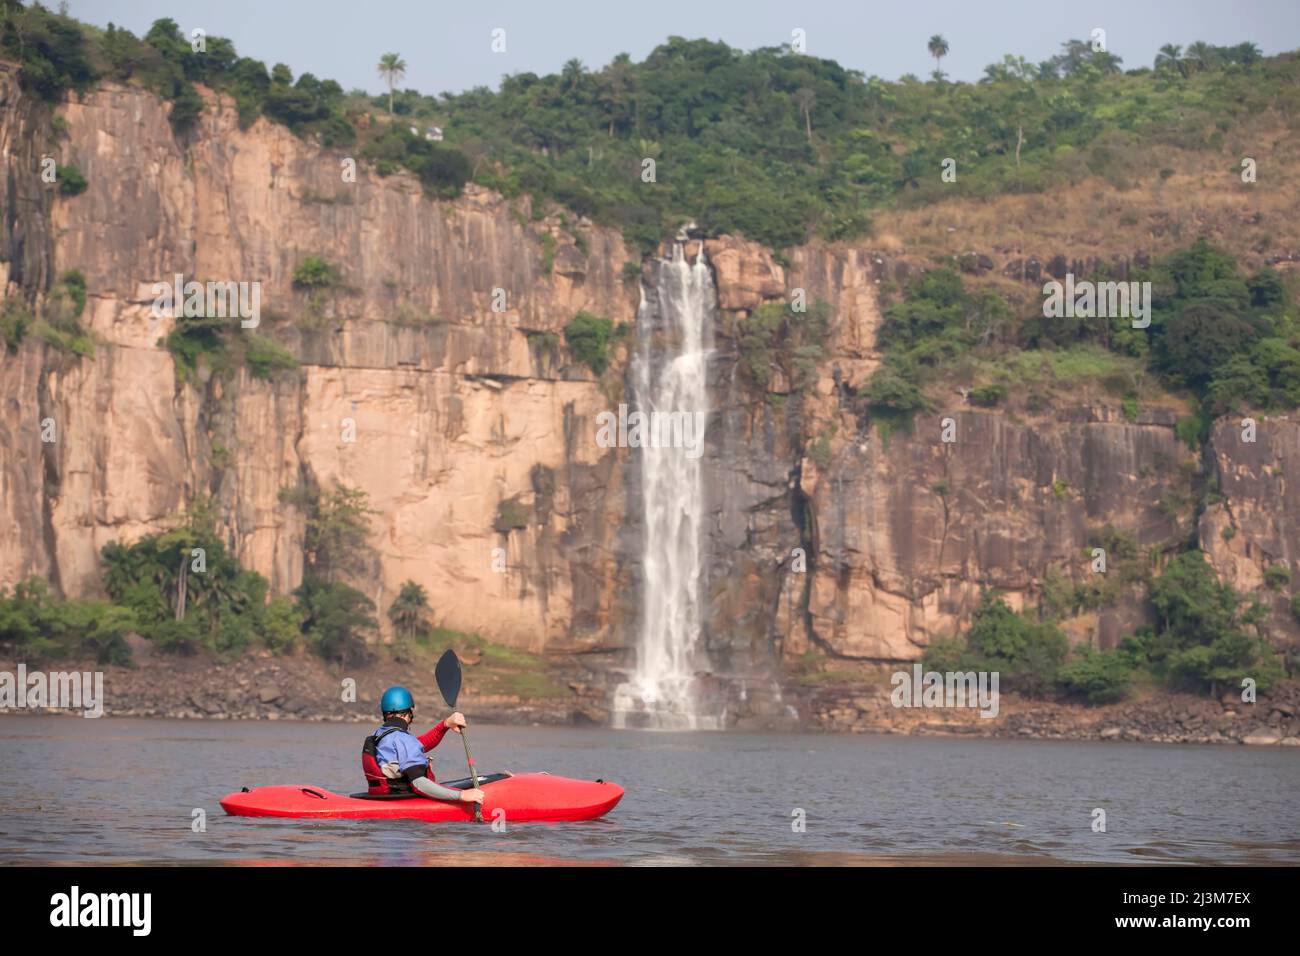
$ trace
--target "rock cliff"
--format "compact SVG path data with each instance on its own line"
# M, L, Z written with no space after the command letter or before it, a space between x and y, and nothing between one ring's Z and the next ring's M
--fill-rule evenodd
M58 274L79 268L89 291L82 322L97 339L94 357L76 358L30 337L0 361L0 585L40 574L69 596L98 590L98 551L108 542L162 530L199 497L212 497L237 557L285 592L302 578L302 518L279 502L279 490L307 479L353 485L369 494L378 567L365 589L383 610L406 578L424 583L439 624L541 652L629 648L635 640L639 540L634 456L595 444L595 414L618 406L627 346L616 346L613 370L598 378L568 354L561 331L580 309L627 325L636 321L637 289L625 266L638 261L616 232L558 216L534 218L529 205L471 186L458 201L432 201L406 173L381 177L363 163L347 182L347 155L305 142L263 119L241 130L233 106L209 94L197 131L178 141L167 121L167 104L137 88L108 84L58 107L59 123L18 91L12 72L0 72L0 274L7 294L40 309ZM1105 527L1147 548L1195 534L1235 586L1260 593L1266 567L1283 562L1300 579L1300 492L1289 478L1300 463L1300 421L1284 417L1261 420L1256 444L1239 442L1237 422L1219 422L1205 462L1174 437L1175 413L1155 408L1130 421L1113 408L1083 402L1021 418L953 402L900 433L865 425L849 396L875 369L881 286L898 265L871 249L813 244L781 256L741 239L720 236L689 244L713 265L720 304L708 449L708 646L719 671L759 675L808 651L869 662L908 660L967 620L982 587L997 586L1022 603L1040 592L1050 573L1081 581L1088 572L1088 549ZM153 315L154 282L185 279L261 282L262 333L281 341L301 362L298 371L263 380L247 371L183 379L164 343L174 320ZM823 362L813 388L778 403L756 397L738 373L738 334L751 311L797 290L831 309ZM1073 638L1111 647L1144 615L1139 595L1124 595L1108 608L1070 623ZM89 186L81 196L61 196L40 178L42 156L77 163ZM296 288L293 271L309 255L338 264L342 280L323 295ZM1191 485L1212 473L1218 498L1198 517ZM1297 638L1279 595L1271 622L1280 643ZM56 441L41 441L45 419L54 420Z
M535 648L591 642L615 627L613 595L624 572L615 544L623 503L618 458L594 445L592 415L609 404L600 384L581 365L560 365L546 343L582 308L626 324L634 319L635 294L621 278L628 256L618 235L583 225L564 233L555 221L530 222L527 210L473 187L457 202L435 203L405 174L381 179L363 165L352 184L342 178L343 155L320 150L266 120L240 131L231 105L210 97L199 130L184 143L173 137L163 101L137 89L107 85L58 109L65 130L59 138L5 76L3 119L7 292L39 301L57 271L81 269L90 296L82 321L98 340L94 358L77 360L29 339L2 364L4 519L0 582L43 575L72 595L98 588L97 552L106 542L160 530L199 495L213 496L240 561L266 575L277 592L295 587L302 572L302 519L278 501L279 490L308 476L326 485L336 479L369 493L381 568L369 594L383 608L405 578L425 581L441 623ZM262 333L282 339L301 358L301 373L263 382L242 369L232 377L181 384L164 341L173 320L153 317L153 284L176 275L203 280L261 282ZM339 264L344 275L311 322L301 320L312 306L292 282L293 269L308 255ZM89 185L83 195L58 199L40 180L39 152L77 163ZM527 513L526 527L498 533L494 522L505 499L514 499ZM42 443L40 421L53 418L57 441ZM543 237L558 246L553 265L546 264Z

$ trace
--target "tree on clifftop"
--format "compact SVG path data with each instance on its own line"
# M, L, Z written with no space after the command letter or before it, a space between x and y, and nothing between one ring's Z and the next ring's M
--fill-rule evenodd
M1153 64L1157 72L1162 70L1178 72L1181 76L1186 77L1188 73L1188 59L1183 57L1181 44L1166 44L1160 48Z
M394 84L405 78L406 65L398 53L386 53L381 57L377 68L379 73L385 80L389 89L389 107L390 115L394 113L393 102Z
M949 51L949 45L947 40L941 35L935 34L929 40L927 46L930 55L936 59L936 69L935 74L937 79L941 74L941 60Z

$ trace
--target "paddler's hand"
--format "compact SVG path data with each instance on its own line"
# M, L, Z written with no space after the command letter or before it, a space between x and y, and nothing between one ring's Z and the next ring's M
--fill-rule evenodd
M461 728L466 727L466 721L464 717L461 713L457 712L446 718L443 722L444 726L448 729L461 734Z
M460 799L462 802L475 803L482 803L484 799L484 792L480 789L469 789L462 792Z

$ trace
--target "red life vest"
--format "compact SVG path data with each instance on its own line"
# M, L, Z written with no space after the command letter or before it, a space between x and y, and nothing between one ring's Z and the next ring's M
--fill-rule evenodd
M402 777L391 779L385 776L377 760L377 747L380 740L392 732L406 729L396 725L386 725L378 731L367 737L363 743L361 759L363 773L365 777L369 794L376 795L413 792L409 782ZM438 745L448 729L440 721L433 729L418 738L422 747L427 752ZM435 778L431 762L426 764L425 775L433 781Z

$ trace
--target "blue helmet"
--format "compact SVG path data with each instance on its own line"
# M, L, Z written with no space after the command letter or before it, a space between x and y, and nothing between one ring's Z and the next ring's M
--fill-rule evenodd
M409 690L402 686L394 686L387 689L383 694L381 700L381 714L385 714L404 711L412 709L414 705L414 700Z

